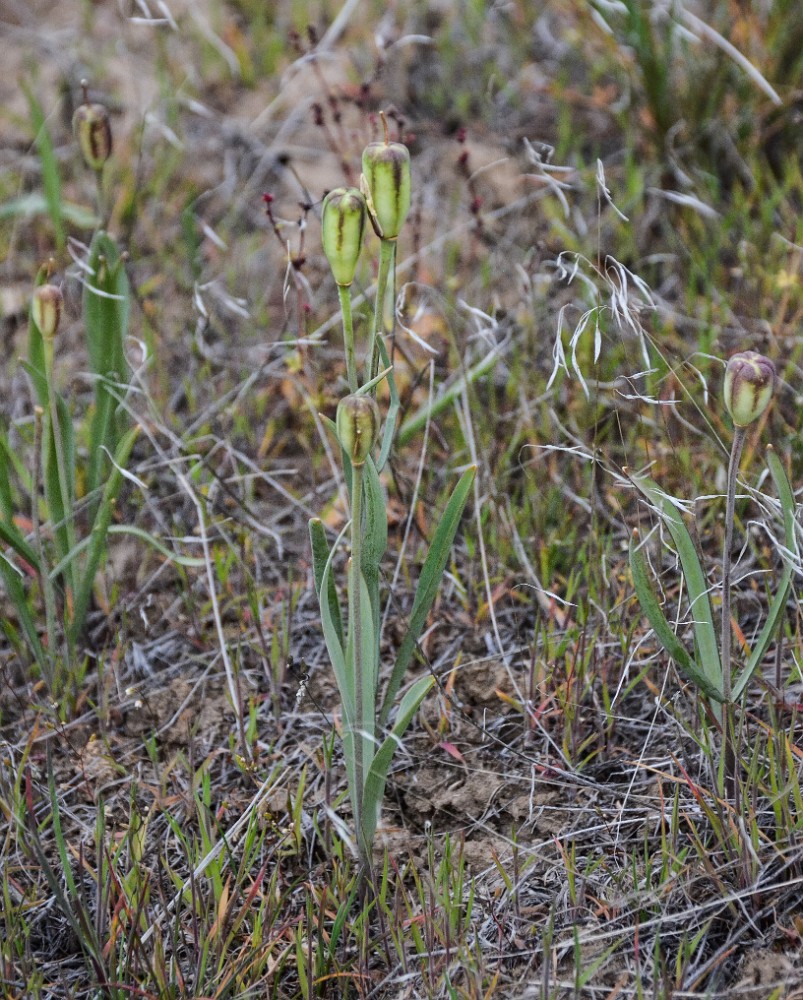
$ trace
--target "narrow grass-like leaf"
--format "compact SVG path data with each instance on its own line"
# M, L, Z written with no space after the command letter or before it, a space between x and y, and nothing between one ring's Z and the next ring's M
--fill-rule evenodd
M51 138L47 126L44 112L38 100L26 81L22 80L20 84L28 103L30 117L42 169L42 182L47 208L55 233L57 248L61 253L66 243L66 233L63 216L60 173Z
M105 231L98 231L92 241L88 262L90 273L84 285L83 311L90 367L96 376L95 391L95 408L90 429L87 491L91 494L100 487L104 447L113 455L127 419L124 409L118 407L115 386L127 379L124 346L128 328L130 289L122 258L115 242ZM97 508L93 505L90 515L91 525Z
M106 551L107 539L115 501L123 479L122 469L126 466L132 449L140 431L139 427L135 427L121 440L115 453L112 471L107 480L99 506L95 522L90 534L87 561L81 571L74 603L73 614L69 629L71 642L76 642L83 628L95 579L101 559Z
M319 518L312 518L309 522L309 528L313 561L313 569L316 594L321 602L321 587L327 562L331 554L323 525ZM344 634L341 610L334 579L330 573L328 580L326 598L333 627L342 648L344 642Z
M400 646L384 698L380 715L380 726L386 725L397 693L405 673L413 657L416 644L434 602L465 505L476 474L476 467L472 466L463 473L452 494L435 533L419 579L407 630Z
M63 558L72 548L67 521L74 517L75 479L75 448L72 418L65 400L53 391L57 421L46 420L43 433L42 463L44 492L47 505L49 519L53 525L58 557ZM30 378L40 404L48 415L51 411L50 392L44 368L39 368L33 362L21 361L22 366ZM32 357L43 351L42 337L35 323L31 319L29 344ZM57 424L65 470L65 481L63 484L60 474L56 438L56 428Z
M364 467L364 520L362 552L362 570L368 589L373 619L373 631L378 644L380 632L380 614L379 575L381 562L387 548L387 513L384 492L373 460L369 458Z
M366 844L372 843L379 817L388 771L394 754L401 742L403 736L425 696L432 688L435 682L433 677L425 676L414 682L402 698L393 727L380 746L366 775L364 794L363 836Z
M793 574L793 566L789 558L784 558L784 569L768 611L767 618L761 632L754 645L747 664L733 687L732 697L734 701L738 700L764 657L770 643L776 635L783 615L785 611ZM767 447L767 462L774 481L781 505L784 524L784 544L788 553L797 552L796 542L795 521L796 504L792 488L782 464L774 449Z
M646 559L640 542L634 536L630 544L630 563L636 595L642 610L665 650L689 679L695 683L706 696L720 702L724 699L721 689L715 685L690 655L683 643L679 640L666 618L653 591Z
M320 602L322 626L324 637L343 705L345 729L352 729L355 716L355 699L354 680L346 664L346 658L341 640L336 629L328 599ZM326 594L328 590L333 558L339 544L349 527L348 522L333 545L322 574L320 592Z
M13 605L15 609L24 633L31 654L47 678L49 673L49 661L43 648L29 600L22 578L16 568L8 562L4 555L0 554L0 575L5 586L7 596Z
M39 571L39 558L37 554L13 523L7 523L0 520L0 540L4 542L28 563L34 570Z
M708 688L717 691L722 691L722 671L719 647L706 577L702 567L693 541L678 509L654 481L644 476L632 476L631 480L654 507L658 510L671 535L680 558L682 570L689 597L700 672L705 676Z

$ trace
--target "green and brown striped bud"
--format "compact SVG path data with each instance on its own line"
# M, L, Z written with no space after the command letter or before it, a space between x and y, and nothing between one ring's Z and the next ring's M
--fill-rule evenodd
M411 175L409 150L403 143L388 142L386 121L382 117L385 130L385 141L369 143L362 155L362 166L361 189L365 195L372 226L380 238L392 240L397 238L409 211L411 200Z
M736 427L743 428L758 419L768 407L774 394L777 379L775 367L771 360L753 351L744 351L733 355L729 360L726 367L723 389L724 401Z
M338 405L336 417L337 434L342 447L349 456L353 466L362 466L369 456L378 435L380 423L380 414L376 401L370 396L353 394L343 398Z
M73 117L73 130L85 162L93 170L100 171L112 153L112 135L108 110L103 104L89 102L86 83L82 81L85 101L77 108Z
M336 282L339 286L348 286L352 284L362 247L366 215L366 202L358 189L341 187L330 192L323 201L322 218L322 244Z
M57 286L50 284L44 284L37 287L33 294L31 312L34 323L46 341L52 341L58 330L60 322L63 304L63 294Z

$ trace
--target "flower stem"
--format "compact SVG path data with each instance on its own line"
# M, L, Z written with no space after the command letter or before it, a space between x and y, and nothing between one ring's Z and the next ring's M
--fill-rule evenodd
M735 744L735 722L732 698L732 666L731 662L732 642L731 609L731 555L733 536L736 484L737 474L746 435L745 428L736 425L731 450L727 480L725 529L722 569L721 663L722 667L722 688L724 697L723 728L724 792L736 802L738 790Z
M338 285L338 291L341 310L349 391L355 394L358 388L355 356L353 324L351 301L351 286Z
M364 873L369 869L369 848L365 841L363 833L365 770L365 742L370 736L370 727L366 725L365 713L371 706L366 706L364 695L364 673L366 666L363 661L362 606L362 525L363 465L352 465L352 499L351 556L349 596L349 620L354 672L355 696L355 716L354 723L357 731L353 734L355 761L355 800L354 804L356 836L359 856Z
M746 434L745 429L736 426L731 450L727 481L725 531L722 568L722 601L721 646L724 702L728 704L731 700L732 690L731 652L732 644L731 611L731 554L733 535L736 485L736 479Z
M382 239L380 249L380 261L374 312L374 334L368 375L370 380L377 375L379 368L379 354L378 339L384 334L384 317L388 283L389 278L395 258L396 240L390 240Z

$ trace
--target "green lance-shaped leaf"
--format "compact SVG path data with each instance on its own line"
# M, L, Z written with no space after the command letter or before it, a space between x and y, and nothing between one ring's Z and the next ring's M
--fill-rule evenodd
M322 601L321 588L327 563L330 556L330 551L323 524L319 518L312 518L309 522L309 528L313 561L313 569L315 588L319 601ZM344 642L342 615L334 579L330 572L328 578L325 598L329 607L329 612L333 627L341 648Z
M706 680L707 687L714 691L722 691L722 670L717 633L714 622L707 581L693 541L679 511L668 496L656 483L646 476L631 476L632 481L642 493L659 512L671 535L680 558L682 570L689 596L699 667Z
M346 665L346 659L341 638L338 634L329 600L319 600L324 637L343 705L344 717L344 729L350 730L355 716L355 692L354 679ZM349 526L348 523L337 538L326 561L320 583L319 597L328 593L333 558L339 544Z
M376 702L378 678L378 643L375 637L372 612L367 586L364 577L360 581L361 590L360 611L360 631L362 662L362 701L363 717L356 720L363 743L363 765L365 774L375 754Z
M72 417L65 401L49 384L45 370L28 361L21 361L22 366L30 378L35 394L48 417L43 430L42 463L44 492L50 522L55 526L56 547L60 559L71 550L69 519L74 517L75 479L75 449ZM38 345L43 348L41 335L31 319L31 346ZM60 476L56 434L58 434L64 461L65 483ZM51 394L55 402L57 421L52 419L51 405L48 398Z
M744 692L748 683L762 661L770 643L776 635L786 606L793 573L793 565L788 556L784 559L785 567L769 609L767 619L755 644L747 664L734 685L732 695L734 701L738 700ZM767 450L767 462L776 486L782 509L784 525L785 549L790 553L796 553L795 515L796 505L793 491L781 462L771 445Z
M100 487L104 463L104 447L113 455L127 424L127 416L123 408L118 408L119 384L125 382L127 376L124 346L128 328L130 289L122 258L114 241L105 231L99 231L92 241L89 257L90 272L84 285L83 310L90 366L96 377L95 390L95 408L90 429L90 452L87 477L87 491L91 494ZM96 513L96 505L90 508L90 524Z
M449 554L476 472L476 467L472 466L463 473L452 494L434 536L420 576L406 633L399 649L383 702L379 720L381 726L386 725L397 693L400 687L405 673L413 657L416 643L423 629L433 604L445 569Z
M630 563L636 595L642 610L664 648L686 676L710 699L721 702L723 698L721 687L712 681L689 654L683 643L679 640L665 616L653 589L642 545L634 533L630 546Z
M402 699L393 727L380 746L367 773L364 792L363 837L366 844L370 845L374 838L388 773L392 758L422 701L434 684L434 678L426 675L413 683Z
M69 630L71 643L77 642L86 619L95 579L101 560L106 551L107 541L115 501L123 479L123 472L128 462L132 449L140 431L140 427L135 427L121 440L114 455L113 468L106 482L90 537L87 559L81 571Z
M387 548L387 515L384 492L373 460L369 458L365 465L363 478L365 500L364 509L362 559L362 571L367 587L371 605L373 624L373 632L378 641L380 627L379 573L382 560Z
M9 599L15 608L30 651L33 657L42 670L44 677L48 676L49 665L48 660L41 642L26 590L19 570L9 562L4 554L0 553L0 573ZM31 565L38 565L38 561Z

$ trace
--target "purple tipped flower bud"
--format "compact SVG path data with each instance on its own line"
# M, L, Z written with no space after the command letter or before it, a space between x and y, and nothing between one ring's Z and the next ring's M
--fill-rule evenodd
M388 141L386 120L382 117L386 140L382 142L371 142L362 153L362 169L361 188L365 194L372 226L380 238L391 240L397 238L409 211L411 200L411 176L409 151L404 144Z
M379 432L380 414L376 401L370 396L353 394L343 398L338 405L336 417L337 435L344 450L349 456L353 466L362 466L369 456Z
M322 212L322 243L337 285L348 286L352 284L361 251L365 226L366 206L364 196L356 188L337 188L329 193L324 200Z
M84 91L84 102L76 109L73 119L73 129L86 164L95 171L100 171L112 152L112 136L108 109L102 104L88 102L86 85L82 84Z
M52 340L56 335L60 321L63 303L63 297L59 288L51 284L44 284L37 287L33 294L31 312L34 323L46 340Z
M733 355L727 363L723 388L724 401L736 427L744 428L759 418L766 410L773 397L777 379L775 367L771 360L753 351L745 351Z

